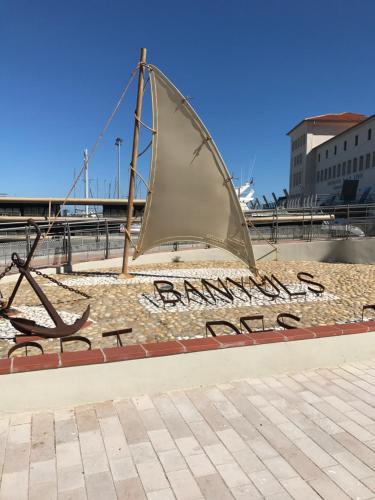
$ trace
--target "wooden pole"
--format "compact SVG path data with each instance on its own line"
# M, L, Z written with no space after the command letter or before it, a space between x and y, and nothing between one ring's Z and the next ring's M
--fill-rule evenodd
M138 87L136 104L134 129L133 138L133 143L129 187L128 201L127 220L125 236L122 271L120 277L125 278L129 277L128 264L128 260L130 248L130 239L133 211L136 172L137 164L140 126L141 113L142 111L143 90L144 82L144 65L146 62L146 55L147 51L146 48L142 48L140 55Z

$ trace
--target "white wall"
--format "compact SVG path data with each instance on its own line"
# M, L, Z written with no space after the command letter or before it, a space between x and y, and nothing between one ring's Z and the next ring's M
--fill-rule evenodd
M337 173L337 165L340 164L342 169L343 162L346 162L346 171L349 159L352 162L350 174L341 175L337 177L325 180L321 182L316 182L316 190L318 193L331 195L335 194L340 196L344 179L359 179L359 185L357 195L358 200L366 188L372 186L375 194L375 167L373 167L373 154L375 154L375 117L358 126L351 130L345 132L331 141L318 147L317 152L316 172L331 168L335 165ZM363 169L359 171L359 163L360 155L364 157L364 162ZM357 171L353 174L353 158L357 158ZM370 167L366 169L366 155L370 153ZM368 129L372 129L372 134L371 141L367 139ZM358 145L355 147L355 136L358 135ZM344 150L344 141L347 141L347 151ZM334 154L335 145L337 148L337 155ZM328 150L328 158L326 159L326 150ZM320 153L320 161L317 159Z
M334 193L341 193L343 179L338 179L316 184L316 171L353 158L357 156L364 155L375 150L375 117L362 124L358 125L352 130L355 123L345 122L306 121L302 123L290 133L291 143L302 134L306 133L306 143L304 147L291 152L289 184L290 195L321 193L328 196ZM349 179L356 178L360 180L358 195L360 196L364 189L372 183L375 191L375 172L364 171L360 174L358 171L355 175L344 177ZM293 166L293 158L301 152L303 153L302 163L298 166ZM301 182L297 185L293 185L293 174L300 172ZM354 137L359 134L359 144L353 153ZM314 147L316 152L316 161L308 161ZM373 129L371 141L367 141L367 131L369 127ZM344 140L348 140L348 149L344 153L342 145ZM325 160L325 151L328 147L329 151L329 159ZM334 157L333 153L335 144L339 153ZM320 163L317 162L319 152L321 157ZM309 169L312 171L307 173L305 169ZM315 184L310 182L313 177ZM337 139L333 139L338 135Z

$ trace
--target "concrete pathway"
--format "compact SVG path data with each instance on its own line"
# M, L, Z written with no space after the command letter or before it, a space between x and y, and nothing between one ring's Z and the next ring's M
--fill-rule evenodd
M112 401L71 409L0 417L0 500L44 499L77 500L146 499L150 500L247 499L265 498L270 500L295 499L375 499L375 360L364 363L347 365L330 369L321 369L281 377L237 381L213 387Z

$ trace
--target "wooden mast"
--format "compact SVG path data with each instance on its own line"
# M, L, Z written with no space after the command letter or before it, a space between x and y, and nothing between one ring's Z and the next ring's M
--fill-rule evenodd
M142 48L140 53L139 72L138 86L135 116L131 165L130 173L128 201L127 220L125 235L123 259L122 271L120 277L125 278L129 277L128 265L128 261L131 241L130 240L131 229L133 214L135 183L137 164L140 128L140 124L142 108L144 77L147 48Z

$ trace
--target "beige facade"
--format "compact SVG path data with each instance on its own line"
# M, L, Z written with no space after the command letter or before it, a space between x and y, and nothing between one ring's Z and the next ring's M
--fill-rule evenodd
M372 201L375 197L375 115L368 117L364 115L349 113L335 114L306 118L288 133L291 139L291 151L289 189L291 197L291 202L301 203L301 198L316 198L318 203L330 202L335 204L345 202L349 192L354 201Z

